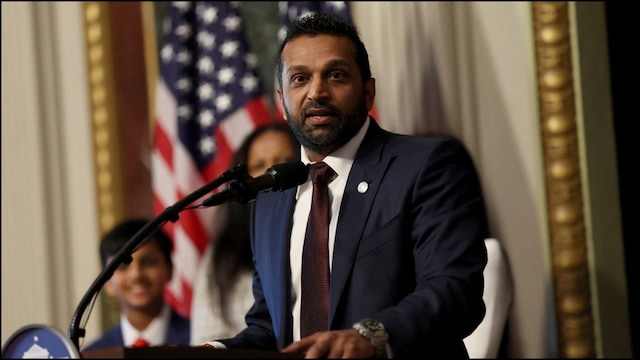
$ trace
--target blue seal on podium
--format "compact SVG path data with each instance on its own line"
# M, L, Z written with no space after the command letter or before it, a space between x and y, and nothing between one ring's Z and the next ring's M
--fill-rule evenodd
M2 348L2 358L13 358L32 359L37 358L41 359L46 358L52 359L69 358L80 358L80 354L69 338L59 330L49 326L43 325L27 325L16 331L5 343Z

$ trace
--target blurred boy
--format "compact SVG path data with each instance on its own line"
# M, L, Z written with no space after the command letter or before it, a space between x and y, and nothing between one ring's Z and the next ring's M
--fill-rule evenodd
M164 287L171 279L173 271L171 255L172 243L170 239L162 230L158 230L137 250L132 253L133 261L129 264L120 264L104 287L110 296L117 298L121 310L120 321L97 340L83 349L83 351L122 346L133 347L169 345L188 345L190 340L190 322L174 311L164 299ZM103 237L100 246L100 253L103 266L107 265L115 255L148 221L143 219L134 219L122 222Z

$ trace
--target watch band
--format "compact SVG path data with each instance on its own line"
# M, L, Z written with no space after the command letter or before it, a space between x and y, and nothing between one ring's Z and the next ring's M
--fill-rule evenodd
M368 318L356 323L352 326L358 333L372 344L376 350L376 357L387 357L386 347L388 343L388 334L384 326L381 322Z

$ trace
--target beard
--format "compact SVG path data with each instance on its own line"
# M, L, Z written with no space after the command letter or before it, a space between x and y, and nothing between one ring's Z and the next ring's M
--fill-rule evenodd
M327 155L343 146L357 134L365 120L367 115L366 102L364 96L360 99L357 107L353 112L347 113L342 112L339 108L327 103L323 104L312 100L302 107L298 115L294 117L285 106L284 111L287 121L293 133L302 146L318 154ZM313 125L309 124L305 121L307 113L309 109L322 109L338 120L326 125Z

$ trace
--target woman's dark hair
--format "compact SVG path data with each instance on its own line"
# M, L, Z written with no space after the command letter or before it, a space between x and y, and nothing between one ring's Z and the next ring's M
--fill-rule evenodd
M300 145L290 129L288 124L286 122L279 121L263 125L258 127L246 137L241 145L234 154L232 161L232 166L235 165L248 162L248 155L250 146L252 145L255 139L264 133L271 131L281 132L287 135L290 139L292 147L297 157L299 157Z
M354 45L354 49L355 61L359 68L363 83L366 83L371 77L371 70L367 50L358 33L356 27L344 19L334 14L325 13L321 14L313 13L297 19L290 24L283 40L280 45L276 61L276 68L278 85L282 90L282 75L283 71L282 56L282 52L286 44L290 41L300 36L307 35L311 36L322 35L333 35L350 39Z
M252 252L250 246L250 205L236 202L228 202L220 206L216 213L215 222L219 231L214 243L213 260L210 272L209 278L214 280L209 284L217 286L217 295L214 291L210 292L218 298L224 322L230 324L228 312L229 306L229 297L241 273L245 271L253 271ZM232 165L244 163L248 161L249 148L258 136L270 131L281 132L289 137L296 159L299 159L300 145L285 122L275 122L257 128L245 139L240 147L235 152Z

